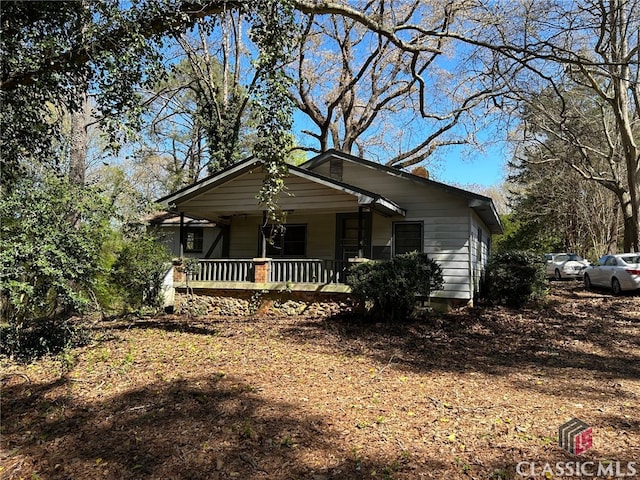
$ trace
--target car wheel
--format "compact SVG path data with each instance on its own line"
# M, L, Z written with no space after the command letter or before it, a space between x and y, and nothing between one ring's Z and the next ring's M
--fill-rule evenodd
M562 279L561 274L559 270L560 269L555 269L555 273L554 278L559 281L560 280Z
M589 276L590 275L586 274L584 276L584 287L587 289L591 289L592 287L591 281Z
M612 282L611 286L614 294L616 295L620 295L622 292L621 286L619 281L618 279L614 277L612 280Z

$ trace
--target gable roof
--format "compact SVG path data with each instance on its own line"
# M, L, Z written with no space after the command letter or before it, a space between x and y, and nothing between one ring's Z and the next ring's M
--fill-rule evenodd
M334 149L330 149L309 160L299 167L310 171L327 162L332 158L336 159L340 159L382 172L400 178L446 191L451 194L465 198L469 201L469 207L473 209L486 224L490 229L492 233L503 233L503 227L492 199L489 197L456 187L419 176L382 164L368 160L346 153Z
M358 187L344 183L309 170L292 165L288 165L289 173L301 178L356 197L359 205L368 206L386 215L406 215L406 211L396 203L380 195ZM173 205L184 202L209 190L226 183L246 173L263 164L262 160L250 157L216 174L212 175L157 200L157 202L171 209Z
M356 197L359 205L368 206L385 215L406 215L406 211L395 202L383 196L367 190L326 176L313 170L332 158L341 159L403 179L441 190L453 195L461 197L467 200L469 208L476 212L492 233L503 233L503 227L492 199L488 197L456 187L422 177L342 152L331 149L298 166L288 165L290 174L324 186ZM205 178L157 200L157 202L172 210L176 204L182 203L203 193L226 183L246 173L263 164L261 160L254 157L250 157L217 173Z

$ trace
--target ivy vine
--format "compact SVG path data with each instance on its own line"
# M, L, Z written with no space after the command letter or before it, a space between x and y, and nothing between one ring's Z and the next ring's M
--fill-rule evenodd
M269 221L276 222L282 221L282 214L279 204L280 195L285 189L285 178L288 173L286 158L292 146L292 139L290 133L292 127L294 105L287 92L292 82L286 73L284 67L290 60L297 36L293 2L289 0L259 0L253 3L253 8L249 16L252 25L250 35L260 52L254 64L259 73L260 80L256 89L255 108L258 124L258 139L253 149L254 156L263 162L265 174L263 185L257 196L260 203L267 212Z

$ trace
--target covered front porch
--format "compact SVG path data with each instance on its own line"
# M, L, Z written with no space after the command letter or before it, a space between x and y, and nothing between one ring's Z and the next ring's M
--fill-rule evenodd
M251 258L253 259L199 259L194 272L190 274L184 272L181 264L176 265L174 270L173 285L176 288L209 289L216 290L297 291L337 293L346 293L350 291L346 283L349 265L360 259L351 260L292 259Z
M220 234L216 241L222 246L219 258L205 258L204 253L188 277L181 266L177 265L174 286L204 289L227 289L347 292L346 280L349 264L373 258L390 259L391 221L404 219L405 211L393 202L378 195L295 167L290 167L290 174L286 181L287 189L281 196L280 205L286 215L284 229L269 223L266 212L260 209L256 197L265 175L260 164L248 162L232 168L226 172L164 199L166 207L182 216L189 215L214 221L220 227ZM197 231L180 223L180 251L189 251L193 257L194 248L198 243ZM384 237L382 247L372 248L372 236ZM202 253L213 251L213 247L201 246Z
M192 259L183 264L183 258L177 259L174 271L174 286L178 288L207 289L327 292L349 292L346 282L349 266L373 258L372 237L372 223L389 223L391 219L371 211L368 207L356 207L356 212L322 212L315 210L288 210L286 223L281 228L268 224L265 212L250 212L233 215L223 219L224 223L219 241L226 246L222 250L222 258L202 258ZM185 229L180 232L181 242L192 247L193 238L187 238L187 231L193 234L193 228Z

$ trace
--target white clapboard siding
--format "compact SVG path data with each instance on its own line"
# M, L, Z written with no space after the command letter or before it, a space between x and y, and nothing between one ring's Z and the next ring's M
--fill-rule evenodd
M256 197L262 185L264 178L264 174L261 169L257 170L243 174L229 182L208 190L197 196L186 201L189 211L206 211L229 215L251 211L262 210ZM285 181L287 188L280 196L280 206L284 209L335 211L357 211L358 206L356 197L333 188L327 187L290 174Z
M181 257L180 234L180 226L175 226L167 227L163 226L158 229L161 236L161 241L167 248L173 257ZM202 258L208 252L220 232L220 228L216 227L200 227L203 231L203 252L182 252L183 257ZM222 242L219 242L211 255L211 258L220 258L222 250ZM197 225L192 228L199 228Z
M259 227L263 217L256 215L243 215L241 216L232 217L229 230L230 238L229 249L229 254L230 258L254 258L259 256L259 248L258 241Z
M374 214L372 246L390 246L392 221L422 221L424 225L424 251L441 264L445 283L444 290L436 296L447 298L470 299L472 294L469 241L470 233L470 210L467 199L442 189L406 179L350 161L344 161L342 181L378 193L395 202L407 211L405 218L377 218ZM313 170L330 177L329 162L325 162Z
M478 216L474 213L471 217L471 256L471 278L473 283L474 291L478 293L482 279L487 261L490 254L489 246L490 238L490 234ZM481 230L481 239L478 238L478 231Z

